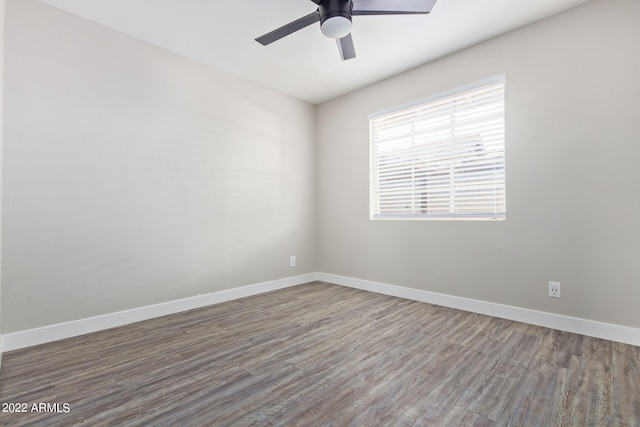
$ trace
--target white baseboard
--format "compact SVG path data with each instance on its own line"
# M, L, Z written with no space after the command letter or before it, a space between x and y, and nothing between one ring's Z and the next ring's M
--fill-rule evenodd
M144 307L22 331L0 335L0 363L3 352L14 350L120 326L167 315L298 285L318 280L339 285L448 307L570 332L619 342L633 345L640 346L640 329L505 305L365 280L320 272L306 274L192 297Z
M221 291L124 311L37 328L3 335L0 350L5 352L107 329L171 314L237 299L318 280L316 272L302 275Z
M579 334L633 345L640 346L640 329L550 313L449 295L348 277L318 272L317 279L323 281L349 287L433 304L506 319Z

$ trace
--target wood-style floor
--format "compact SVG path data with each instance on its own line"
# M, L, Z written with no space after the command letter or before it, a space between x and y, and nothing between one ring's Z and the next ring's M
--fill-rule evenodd
M0 426L69 426L73 425L100 426L142 425L147 426L513 426L640 426L640 348L588 337L318 282L4 354L0 376L0 403L27 403L30 411L34 403L68 403L68 413L0 413Z

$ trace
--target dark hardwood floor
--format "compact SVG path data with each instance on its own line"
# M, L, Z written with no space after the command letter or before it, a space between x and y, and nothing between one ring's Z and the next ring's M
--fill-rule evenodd
M27 403L27 413L0 413L0 426L110 426L133 425L156 426L525 426L640 426L640 348L603 340L317 282L4 354L0 376L0 403ZM61 404L41 407L45 412L32 412L34 403Z

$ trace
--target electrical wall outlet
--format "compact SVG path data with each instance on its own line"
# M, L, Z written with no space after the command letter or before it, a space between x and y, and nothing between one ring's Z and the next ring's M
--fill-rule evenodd
M296 267L296 256L290 256L290 266L291 268Z
M561 290L560 283L558 282L552 282L551 280L548 284L548 295L551 297L560 298L561 296Z

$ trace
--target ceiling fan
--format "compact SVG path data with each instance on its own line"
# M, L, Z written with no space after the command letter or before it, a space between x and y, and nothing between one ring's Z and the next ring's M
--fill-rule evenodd
M318 5L317 10L307 15L255 39L258 42L265 46L312 24L320 22L321 32L325 36L336 40L342 60L354 59L356 55L351 35L352 23L352 16L361 15L387 15L410 14L428 14L432 9L437 0L310 0Z

